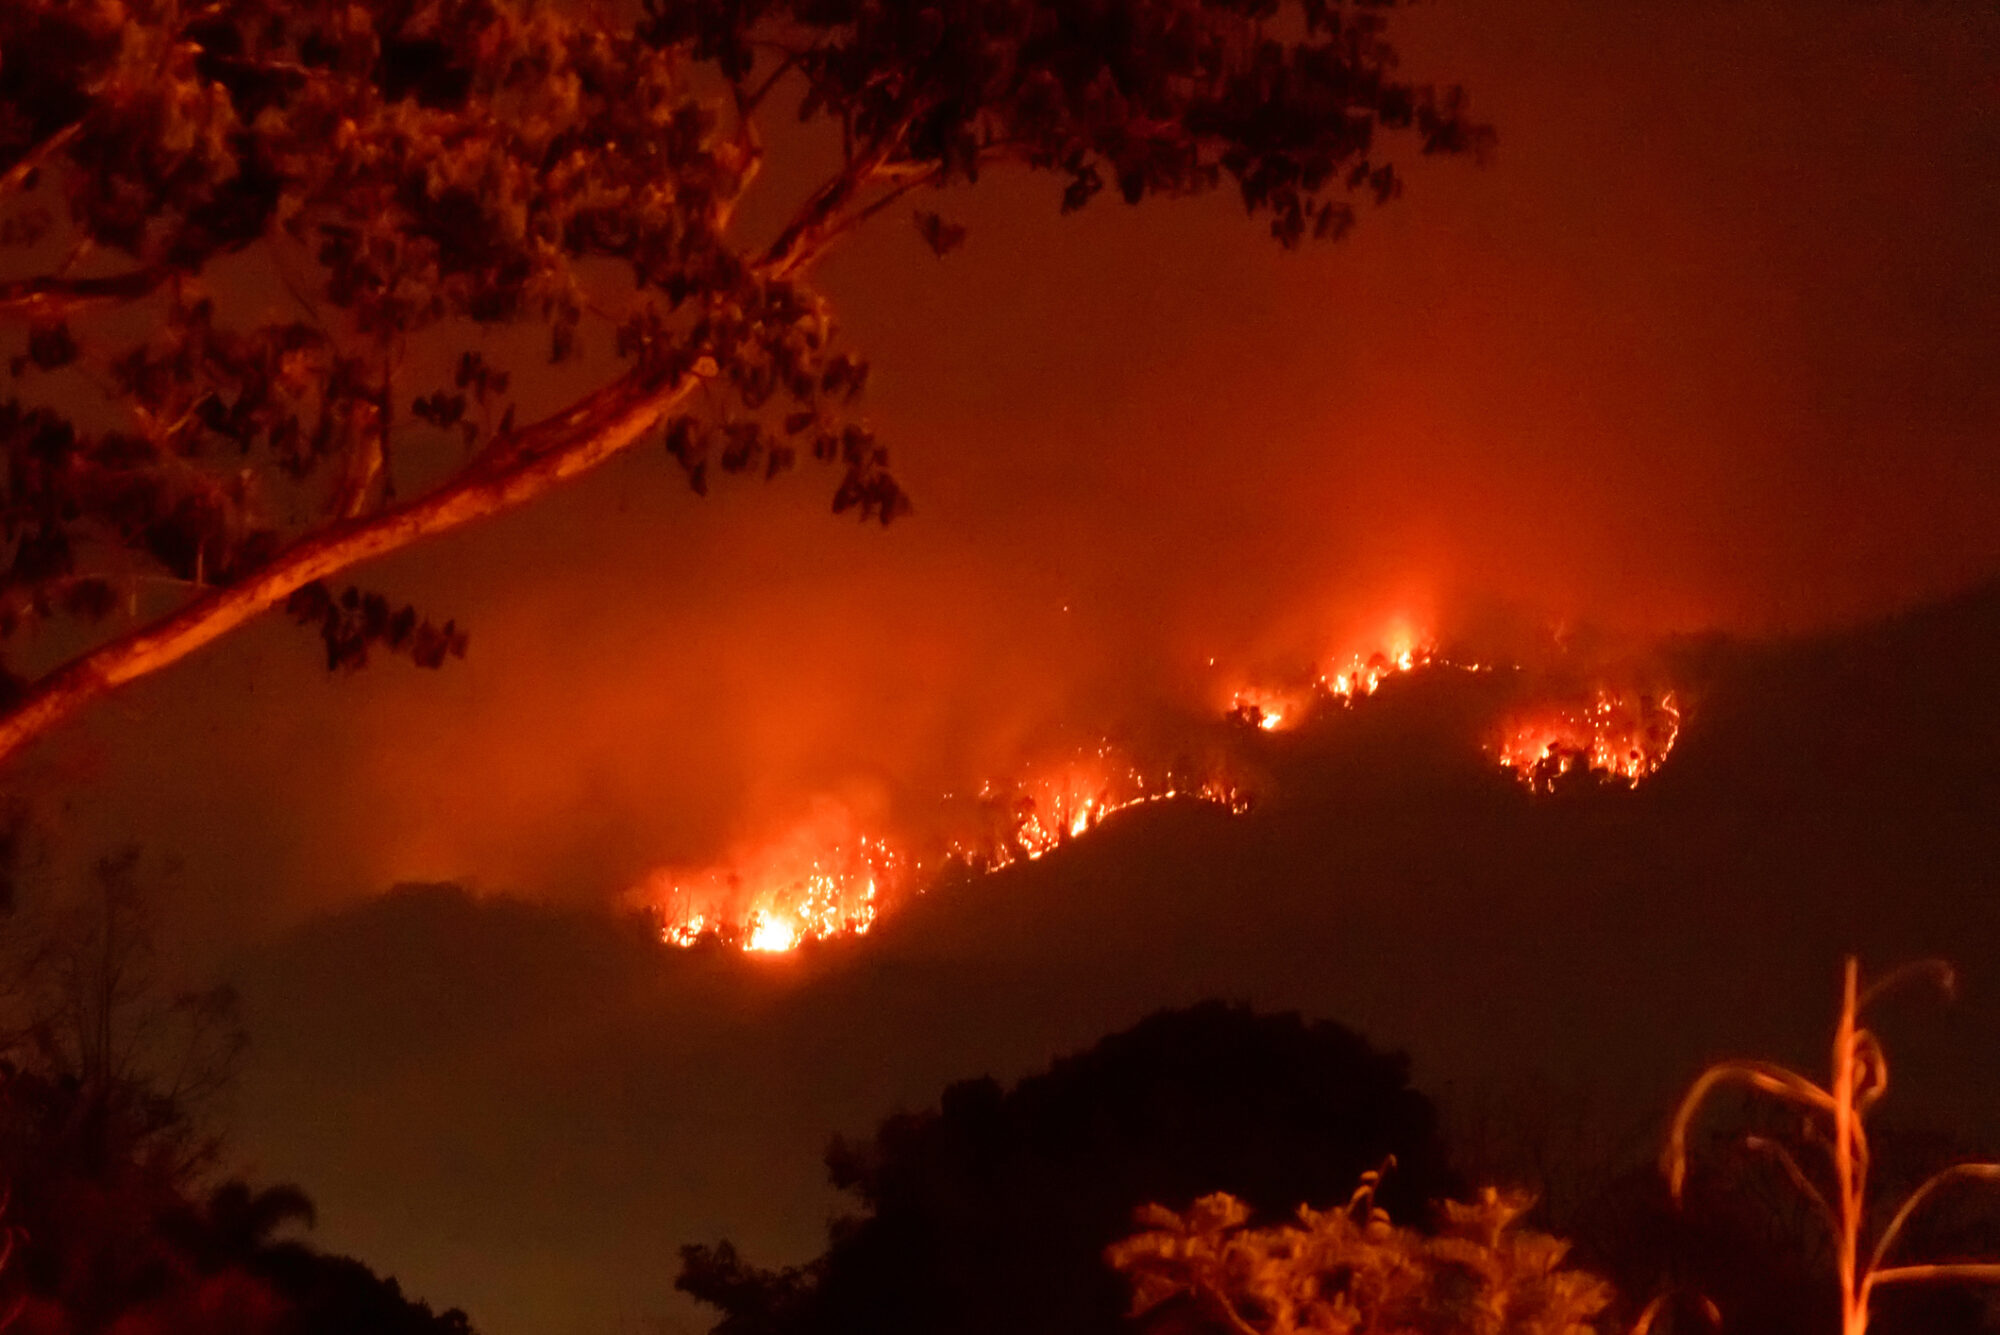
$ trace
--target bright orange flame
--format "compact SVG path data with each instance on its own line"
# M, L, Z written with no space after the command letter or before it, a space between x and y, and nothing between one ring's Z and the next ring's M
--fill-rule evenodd
M1550 792L1569 774L1589 774L1602 781L1621 781L1633 788L1660 768L1677 742L1682 718L1676 693L1670 689L1657 698L1645 692L1599 689L1585 705L1556 705L1507 723L1492 748L1499 765L1514 772L1533 791Z
M865 934L876 921L885 893L923 893L935 879L886 840L860 835L846 812L827 806L777 839L705 870L656 872L637 892L658 919L661 941L684 947L711 940L749 952L786 953L808 941ZM1150 772L1118 755L1108 744L1071 762L1008 785L987 784L980 792L981 833L948 844L951 864L980 873L996 871L1020 860L1035 860L1092 830L1116 812L1145 803L1183 798L1219 804L1234 812L1247 811L1248 799L1235 785L1215 777L1192 781L1166 772Z
M774 841L703 870L656 872L640 889L659 921L661 940L681 947L712 940L753 953L785 953L813 940L865 934L875 922L885 894L920 894L953 868L988 874L1022 861L1036 861L1133 806L1172 800L1200 801L1240 814L1250 801L1240 783L1217 771L1199 775L1141 765L1107 743L1012 781L982 786L971 831L947 840L935 834L923 847L946 853L946 865L929 871L882 838L861 834L846 811L825 807ZM1583 703L1555 703L1511 716L1488 746L1501 766L1537 792L1551 792L1570 774L1636 786L1663 765L1678 737L1682 718L1676 694L1599 688ZM1293 727L1333 703L1350 708L1394 677L1436 667L1477 673L1495 671L1493 665L1446 658L1430 638L1399 625L1376 650L1331 661L1310 680L1287 687L1246 687L1231 694L1229 718L1267 732Z
M877 918L883 887L901 875L906 859L885 841L854 834L847 814L823 808L781 837L716 866L692 871L665 869L648 878L637 892L659 918L661 940L680 947L711 939L749 951L772 953L788 951L806 941L866 933Z
M786 918L774 916L770 917L754 917L744 949L751 951L781 952L793 949L801 940L800 929L796 923Z
M1568 774L1587 774L1635 787L1663 765L1678 736L1682 717L1676 695L1600 688L1583 703L1554 703L1508 720L1489 749L1533 790L1548 793ZM1268 731L1293 727L1308 718L1319 705L1334 702L1346 707L1375 694L1388 679L1435 666L1475 673L1495 671L1493 664L1449 658L1440 653L1432 636L1415 630L1409 621L1397 621L1372 652L1332 659L1307 689L1261 686L1240 688L1230 697L1228 718Z
M1293 689L1277 689L1256 687L1240 689L1231 696L1227 713L1231 719L1254 726L1265 731L1277 731L1296 726L1310 711L1314 693L1311 688Z
M1231 694L1227 711L1229 718L1269 731L1288 729L1302 723L1320 705L1332 701L1346 706L1375 693L1389 678L1439 664L1479 672L1484 665L1454 662L1441 656L1430 636L1412 630L1401 620L1370 652L1331 656L1310 682L1289 687L1257 686L1240 688Z
M1386 679L1429 665L1436 657L1434 647L1426 641L1375 650L1365 657L1355 653L1343 664L1330 665L1319 677L1319 686L1344 703L1350 703L1357 698L1374 694Z
M978 871L996 871L1020 860L1036 861L1058 847L1089 832L1120 811L1148 803L1183 799L1219 805L1236 814L1249 809L1249 795L1227 778L1214 775L1198 778L1166 772L1150 772L1105 745L1064 765L1003 786L989 783L979 793L988 818L979 837L955 841L950 848L954 859Z

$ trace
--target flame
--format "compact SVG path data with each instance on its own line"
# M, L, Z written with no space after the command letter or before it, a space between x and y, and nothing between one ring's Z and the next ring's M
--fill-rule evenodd
M1634 789L1662 766L1676 743L1682 723L1677 693L1670 689L1656 698L1650 693L1599 688L1586 704L1557 704L1509 721L1491 747L1499 765L1514 774L1533 791L1549 793L1567 776L1588 774L1603 782L1623 782Z
M1107 742L1002 782L983 784L971 808L915 844L936 857L928 869L902 845L865 832L845 809L822 806L782 835L703 869L655 872L639 889L667 944L685 947L712 940L751 953L784 954L812 941L866 934L889 898L923 893L948 875L987 874L1042 858L1135 806L1181 799L1217 805L1234 814L1248 810L1251 795L1219 767L1202 772L1143 764ZM1548 701L1508 716L1487 745L1497 764L1538 793L1552 792L1573 775L1635 787L1665 764L1683 721L1677 692L1599 687L1582 699ZM1433 669L1495 673L1495 664L1446 657L1431 637L1402 624L1369 652L1329 658L1310 677L1287 685L1244 686L1229 695L1228 719L1266 733L1291 728L1334 704L1351 709L1393 677Z
M1373 695L1389 677L1414 671L1433 662L1436 656L1435 646L1426 642L1404 644L1400 647L1377 649L1365 658L1358 654L1352 656L1343 664L1336 664L1323 671L1318 680L1320 687L1341 702L1350 704L1357 698Z
M636 893L658 920L661 940L679 947L713 939L752 952L783 953L809 940L865 934L876 920L885 888L905 874L907 858L884 840L853 833L851 815L824 805L777 839L701 870L664 869L649 876Z
M1253 726L1264 731L1278 731L1296 726L1310 713L1314 694L1312 689L1278 689L1263 687L1248 687L1235 691L1230 698L1226 715L1233 721Z
M1678 738L1682 718L1676 692L1601 687L1582 701L1549 702L1507 720L1488 746L1502 767L1513 772L1535 792L1551 792L1567 775L1584 774L1634 787L1662 767ZM1349 708L1378 691L1391 678L1436 667L1482 674L1498 670L1494 664L1445 656L1433 636L1403 619L1371 651L1332 658L1307 687L1246 686L1230 695L1227 718L1268 732L1297 726L1329 703ZM1525 669L1515 663L1510 670L1519 675Z
M1166 770L1149 771L1106 744L1063 764L1005 785L987 784L980 791L985 827L978 835L952 841L951 857L976 871L994 872L1021 860L1036 861L1064 844L1091 831L1119 812L1154 802L1189 800L1218 805L1237 815L1249 809L1250 797L1237 783L1220 774L1189 776Z
M749 951L774 952L789 951L798 945L801 939L801 932L797 922L777 916L766 917L754 916L744 948Z
M1390 677L1424 668L1441 660L1429 635L1413 632L1400 622L1369 651L1329 656L1308 682L1277 686L1262 684L1239 687L1230 694L1226 711L1229 719L1269 732L1297 727L1320 706L1332 700L1345 705L1372 694Z
M782 955L809 941L865 935L892 894L921 894L952 868L984 874L1043 856L1096 828L1119 811L1147 803L1184 799L1215 803L1236 814L1248 809L1249 797L1237 785L1217 775L1192 779L1132 762L1107 743L1067 763L1043 768L1020 780L983 785L975 805L974 832L946 842L947 857L932 871L884 838L860 834L851 815L826 803L786 833L705 869L658 871L635 892L656 920L661 941L681 948L712 941L748 952Z
M1325 704L1336 703L1346 707L1375 694L1388 679L1436 666L1472 672L1491 671L1491 664L1450 659L1441 654L1432 635L1411 630L1407 622L1400 622L1369 651L1330 656L1307 684L1286 686L1257 685L1239 688L1231 694L1226 712L1229 719L1268 731L1284 730L1299 725Z

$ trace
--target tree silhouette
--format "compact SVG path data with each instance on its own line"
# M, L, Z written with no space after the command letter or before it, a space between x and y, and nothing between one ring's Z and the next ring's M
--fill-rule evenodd
M1131 1232L1133 1210L1152 1201L1176 1210L1219 1190L1276 1219L1301 1203L1345 1204L1361 1174L1393 1153L1399 1166L1382 1189L1386 1205L1413 1220L1452 1186L1429 1100L1408 1086L1405 1058L1379 1052L1342 1026L1214 1003L1159 1014L1006 1090L989 1078L954 1084L934 1111L889 1117L866 1144L836 1139L827 1156L832 1182L858 1199L865 1212L833 1226L827 1251L807 1267L772 1272L747 1266L730 1245L685 1247L679 1286L721 1312L716 1335L840 1332L1101 1332L1118 1330L1128 1302L1124 1285L1102 1260L1106 1246Z
M1489 142L1459 97L1398 80L1380 3L1280 0L643 0L636 22L612 21L608 7L479 0L15 0L0 8L0 262L0 313L22 336L0 412L0 640L62 620L99 624L86 649L30 680L18 664L0 677L0 756L98 696L280 606L320 634L331 667L389 650L431 667L466 649L465 631L379 593L326 583L353 564L524 503L642 440L662 439L698 492L718 473L782 472L803 452L840 470L833 507L888 521L908 505L853 405L868 368L834 339L831 309L809 282L815 263L854 229L925 190L973 184L1003 164L1055 175L1064 212L1111 188L1128 201L1231 187L1284 245L1346 231L1357 195L1387 200L1400 186L1382 142L1394 131L1423 153L1461 153ZM768 179L813 184L762 234L737 221L767 158L759 118L784 101L823 136L785 135L801 158ZM960 243L964 228L917 208L916 231L939 254ZM546 356L501 358L501 327L535 331ZM535 372L537 361L578 364L578 373ZM585 341L618 359L581 362Z
M93 896L51 920L42 939L27 944L25 984L13 999L26 1008L0 1037L0 1180L7 1188L0 1233L12 1248L0 1273L0 1314L12 1313L11 1335L140 1335L152 1331L228 1331L249 1335L469 1335L463 1313L436 1314L357 1262L317 1252L288 1230L314 1222L312 1202L296 1185L256 1187L237 1179L214 1182L223 1149L203 1106L226 1083L242 1041L224 992L174 993L157 966L136 852L102 861Z

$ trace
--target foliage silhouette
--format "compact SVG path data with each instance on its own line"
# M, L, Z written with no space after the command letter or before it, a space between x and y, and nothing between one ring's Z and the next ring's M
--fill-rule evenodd
M886 521L908 509L882 449L853 411L868 368L835 340L831 309L808 280L835 243L919 190L972 185L1003 164L1056 176L1065 213L1110 188L1128 202L1230 188L1285 246L1347 231L1357 197L1388 200L1401 182L1384 150L1392 136L1424 154L1479 151L1491 140L1461 97L1399 80L1379 0L931 0L642 0L635 22L612 20L611 7L482 0L16 0L0 9L0 250L0 312L23 336L0 412L0 640L55 622L104 622L94 646L31 681L19 664L0 675L0 756L98 696L280 606L321 633L331 666L348 666L381 649L433 666L466 648L463 629L333 578L356 563L524 503L644 439L663 439L697 492L718 473L783 472L802 452L840 470L833 507ZM797 165L768 179L815 182L768 235L749 234L736 220L767 159L759 119L784 100L823 135L785 135ZM502 327L532 331L550 363L578 363L578 374L534 373L535 357L497 365ZM916 231L940 255L964 239L960 225L916 208ZM584 364L586 342L618 359Z
M1133 1209L1152 1201L1178 1208L1219 1189L1276 1218L1300 1201L1341 1204L1362 1172L1393 1154L1403 1166L1383 1191L1390 1204L1413 1213L1452 1185L1429 1100L1408 1086L1405 1058L1379 1052L1342 1026L1211 1002L1158 1014L1005 1090L990 1078L951 1085L934 1111L889 1117L865 1144L836 1139L827 1155L831 1180L858 1199L865 1212L834 1224L826 1253L806 1267L771 1271L747 1266L730 1245L685 1247L678 1286L721 1312L716 1335L842 1332L990 1331L1105 1332L1121 1329L1125 1289L1102 1260L1105 1247L1129 1232Z
M315 1218L310 1200L294 1185L255 1188L239 1180L214 1181L223 1148L205 1106L228 1082L242 1040L226 990L177 995L167 989L153 953L150 914L136 874L136 852L101 862L94 896L54 920L24 952L25 975L14 999L22 1007L0 1051L0 1181L9 1185L4 1230L13 1248L0 1278L0 1311L13 1312L12 1335L135 1335L191 1331L266 1335L469 1335L462 1313L436 1315L357 1262L316 1252L287 1231Z

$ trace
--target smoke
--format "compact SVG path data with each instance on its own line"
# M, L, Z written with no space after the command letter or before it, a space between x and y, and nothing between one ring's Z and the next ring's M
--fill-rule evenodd
M1750 633L1840 625L2000 569L2000 505L1989 458L2000 415L2000 262L1989 242L2000 194L1990 162L2000 28L1986 8L1947 4L1918 16L1804 5L1737 8L1470 5L1397 13L1412 72L1464 80L1503 138L1491 167L1416 163L1407 192L1339 245L1283 254L1224 198L1058 216L1048 182L1006 175L927 203L971 228L965 249L939 262L892 216L823 272L850 341L874 361L868 407L918 511L884 532L826 518L832 478L813 472L695 500L657 452L626 459L529 511L383 562L360 577L471 627L471 656L433 676L394 663L328 681L311 643L287 627L259 628L133 689L37 756L37 788L70 829L79 859L131 837L182 855L219 921L263 922L416 878L595 902L619 897L661 867L709 867L835 803L864 830L920 825L926 806L1106 740L1168 758L1248 687L1282 685L1404 632L1427 632L1446 656L1575 673L1548 696L1569 699L1618 662L1621 688L1658 690L1650 645L1678 631Z

